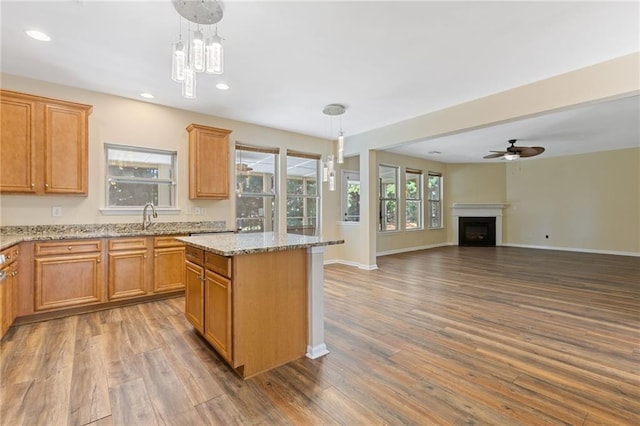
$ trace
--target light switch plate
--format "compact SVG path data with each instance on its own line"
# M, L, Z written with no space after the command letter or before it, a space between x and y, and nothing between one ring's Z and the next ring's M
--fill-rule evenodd
M51 213L52 217L61 217L62 215L62 208L58 206L53 206L52 209Z

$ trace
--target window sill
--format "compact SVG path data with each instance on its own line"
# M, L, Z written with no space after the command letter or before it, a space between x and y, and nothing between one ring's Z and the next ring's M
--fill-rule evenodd
M337 221L338 224L341 225L351 226L354 225L360 225L360 222L358 221Z
M446 228L443 226L439 227L432 227L426 228L429 230L442 230Z
M102 215L108 216L129 215L138 215L142 214L143 207L124 207L122 208L101 208L99 209ZM158 215L177 215L181 213L181 209L177 208L164 207L156 207L156 211Z

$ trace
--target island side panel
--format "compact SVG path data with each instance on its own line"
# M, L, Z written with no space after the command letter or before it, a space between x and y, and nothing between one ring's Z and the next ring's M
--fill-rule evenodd
M304 356L307 348L308 317L307 302L307 249L296 249L234 256L234 286L233 290L234 328L234 367L238 367L242 375L246 378Z

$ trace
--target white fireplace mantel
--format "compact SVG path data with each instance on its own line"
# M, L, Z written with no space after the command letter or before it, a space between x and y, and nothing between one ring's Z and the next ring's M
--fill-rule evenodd
M502 245L502 222L503 210L506 206L505 204L473 203L454 203L452 206L453 243L453 244L457 245L459 240L459 217L496 217L496 245L498 246Z

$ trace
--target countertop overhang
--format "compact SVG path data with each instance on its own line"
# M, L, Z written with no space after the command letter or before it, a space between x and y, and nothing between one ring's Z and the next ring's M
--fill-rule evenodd
M297 234L282 234L270 232L264 233L241 233L237 234L229 233L182 237L176 238L180 241L184 242L188 245L223 256L233 256L247 254L278 251L343 244L345 240L327 240L320 237L299 235Z
M165 236L204 233L231 232L222 225L215 222L153 222L149 229L143 230L141 223L99 224L62 225L9 226L0 228L0 249L4 249L21 242L30 241L101 238L147 236Z

